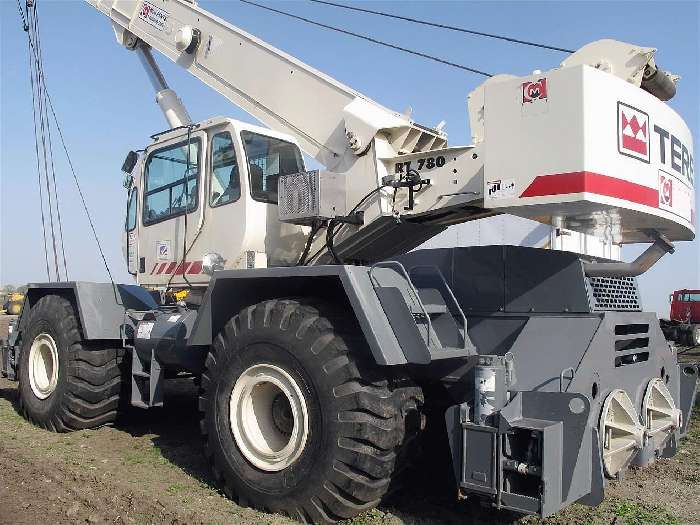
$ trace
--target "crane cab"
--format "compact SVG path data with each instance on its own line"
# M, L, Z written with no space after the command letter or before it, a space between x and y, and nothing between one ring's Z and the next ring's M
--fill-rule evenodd
M277 207L277 185L280 176L305 170L299 145L293 138L267 129L226 118L214 118L200 123L169 130L152 136L154 142L144 150L135 164L127 181L128 193L123 248L128 270L141 285L153 287L188 285L206 285L213 270L294 265L304 244L305 236L300 226L279 222Z

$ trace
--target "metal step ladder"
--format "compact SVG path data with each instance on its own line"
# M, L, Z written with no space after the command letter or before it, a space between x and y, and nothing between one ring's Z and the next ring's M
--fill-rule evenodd
M438 268L434 266L419 266L412 268L410 276L403 264L397 261L382 261L370 267L369 277L375 292L394 332L405 353L414 362L428 363L433 360L461 357L476 355L476 350L467 333L467 320L448 285Z
M163 385L164 373L161 365L156 358L152 350L150 358L145 360L141 358L134 348L132 348L131 387L131 404L136 407L141 408L163 407Z
M123 342L125 348L131 352L131 404L136 407L145 409L163 406L163 389L164 371L153 350L146 356L139 354L134 345L126 344L126 336ZM141 311L127 310L126 315L131 319L133 326L131 335L136 341L136 334L140 321L155 321L155 317L152 311Z

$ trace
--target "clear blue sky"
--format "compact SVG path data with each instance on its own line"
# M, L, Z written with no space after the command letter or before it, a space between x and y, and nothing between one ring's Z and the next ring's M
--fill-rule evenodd
M120 167L127 150L145 147L149 135L166 127L145 74L135 56L117 45L107 19L83 2L38 0L46 78L114 276L129 283L120 249L125 199ZM575 49L594 39L612 38L658 48L657 61L661 66L682 76L679 92L671 104L685 119L696 138L700 136L699 115L698 42L699 10L697 2L412 2L361 2L363 6ZM311 26L234 1L200 1L201 6L334 77L387 106L400 111L411 105L415 120L431 126L445 119L451 145L469 144L466 94L482 81L481 77ZM0 108L1 147L0 214L0 284L45 280L34 151L31 105L25 34L21 30L15 1L4 0L0 2L1 55ZM299 1L275 3L277 7L491 72L525 75L535 69L552 69L564 57L561 53L524 47ZM57 167L70 278L85 280L105 280L105 274L60 150ZM700 286L700 244L680 242L675 256L666 257L640 280L646 308L667 314L667 294L675 288ZM229 102L165 60L159 61L172 87L178 92L196 121L218 114L252 120ZM626 248L625 258L634 257L643 247Z

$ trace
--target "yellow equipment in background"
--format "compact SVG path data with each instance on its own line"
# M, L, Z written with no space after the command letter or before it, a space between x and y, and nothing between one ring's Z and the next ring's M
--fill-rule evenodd
M23 293L11 293L6 296L6 300L3 306L4 312L8 315L19 315L21 312L25 296Z

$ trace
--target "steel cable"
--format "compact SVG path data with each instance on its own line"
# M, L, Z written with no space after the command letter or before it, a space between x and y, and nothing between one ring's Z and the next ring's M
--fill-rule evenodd
M386 42L364 35L326 24L297 15L248 0L239 0L243 3L247 4L317 26L326 29L334 31L379 45L414 55L452 67L488 77L494 76L490 73L486 72L457 63L453 62L422 52L410 49Z
M32 92L32 104L33 120L35 143L35 150L37 166L38 183L40 200L40 207L42 228L46 266L47 278L50 282L51 279L48 256L48 247L46 237L46 224L43 204L44 202L42 184L39 149L39 144L36 114L36 107L34 71L33 67L31 67L31 48L28 47L28 58L30 62L30 81Z
M391 18L437 28L460 32L473 35L478 36L501 40L513 43L568 53L574 53L574 50L514 38L505 36L467 29L461 27L427 21L390 13L341 4L325 0L307 0L312 2L349 10Z
M35 35L37 40L37 44L39 59L39 65L41 73L41 86L44 97L44 113L46 125L46 134L48 146L48 156L50 163L53 189L59 234L59 243L61 250L61 256L63 263L64 278L68 281L67 263L65 253L65 248L62 225L62 219L60 209L60 198L56 181L56 174L52 143L52 136L51 125L48 113L48 106L46 98L47 94L46 87L44 70L43 69L43 56L40 36L38 15L36 12L36 7L34 7L35 12L34 15L36 27ZM58 259L58 254L54 254L57 261ZM58 274L58 261L57 263L57 276ZM48 172L46 174L48 179Z
M35 79L33 91L33 99L38 110L38 127L41 146L37 148L41 156L40 165L43 160L43 176L40 168L40 184L45 183L46 187L46 197L48 205L48 214L54 265L54 273L56 280L60 280L60 274L54 221L52 191L50 185L47 139L47 118L45 106L45 97L43 87L43 71L41 65L41 58L40 43L37 36L38 32L38 25L35 5L30 9L28 3L27 10L27 16L29 28L28 35L33 36L37 48L34 54L34 59L30 63ZM43 210L43 196L40 191L40 195ZM36 126L35 129L35 141L40 142L36 137ZM48 280L51 280L50 271Z
M42 69L38 73L41 77L42 82L44 86L45 99L52 116L77 190L81 201L82 206L89 224L100 255L107 273L115 291L115 298L117 294L115 283L108 263L105 255L83 192L68 149L60 122L58 118L49 92L46 86L45 77ZM27 32L28 42L28 53L30 65L31 66L33 56L35 60L38 58L36 46L33 40L29 25L24 22L25 18L21 6L18 1L18 7L23 24L23 29ZM39 173L39 167L38 138L35 133L37 156L37 168ZM30 66L30 74L32 85L34 85L33 69ZM49 273L48 266L48 249L45 245L45 251L47 262L47 274ZM43 221L43 196L42 198L42 219ZM46 236L44 239L46 245Z

